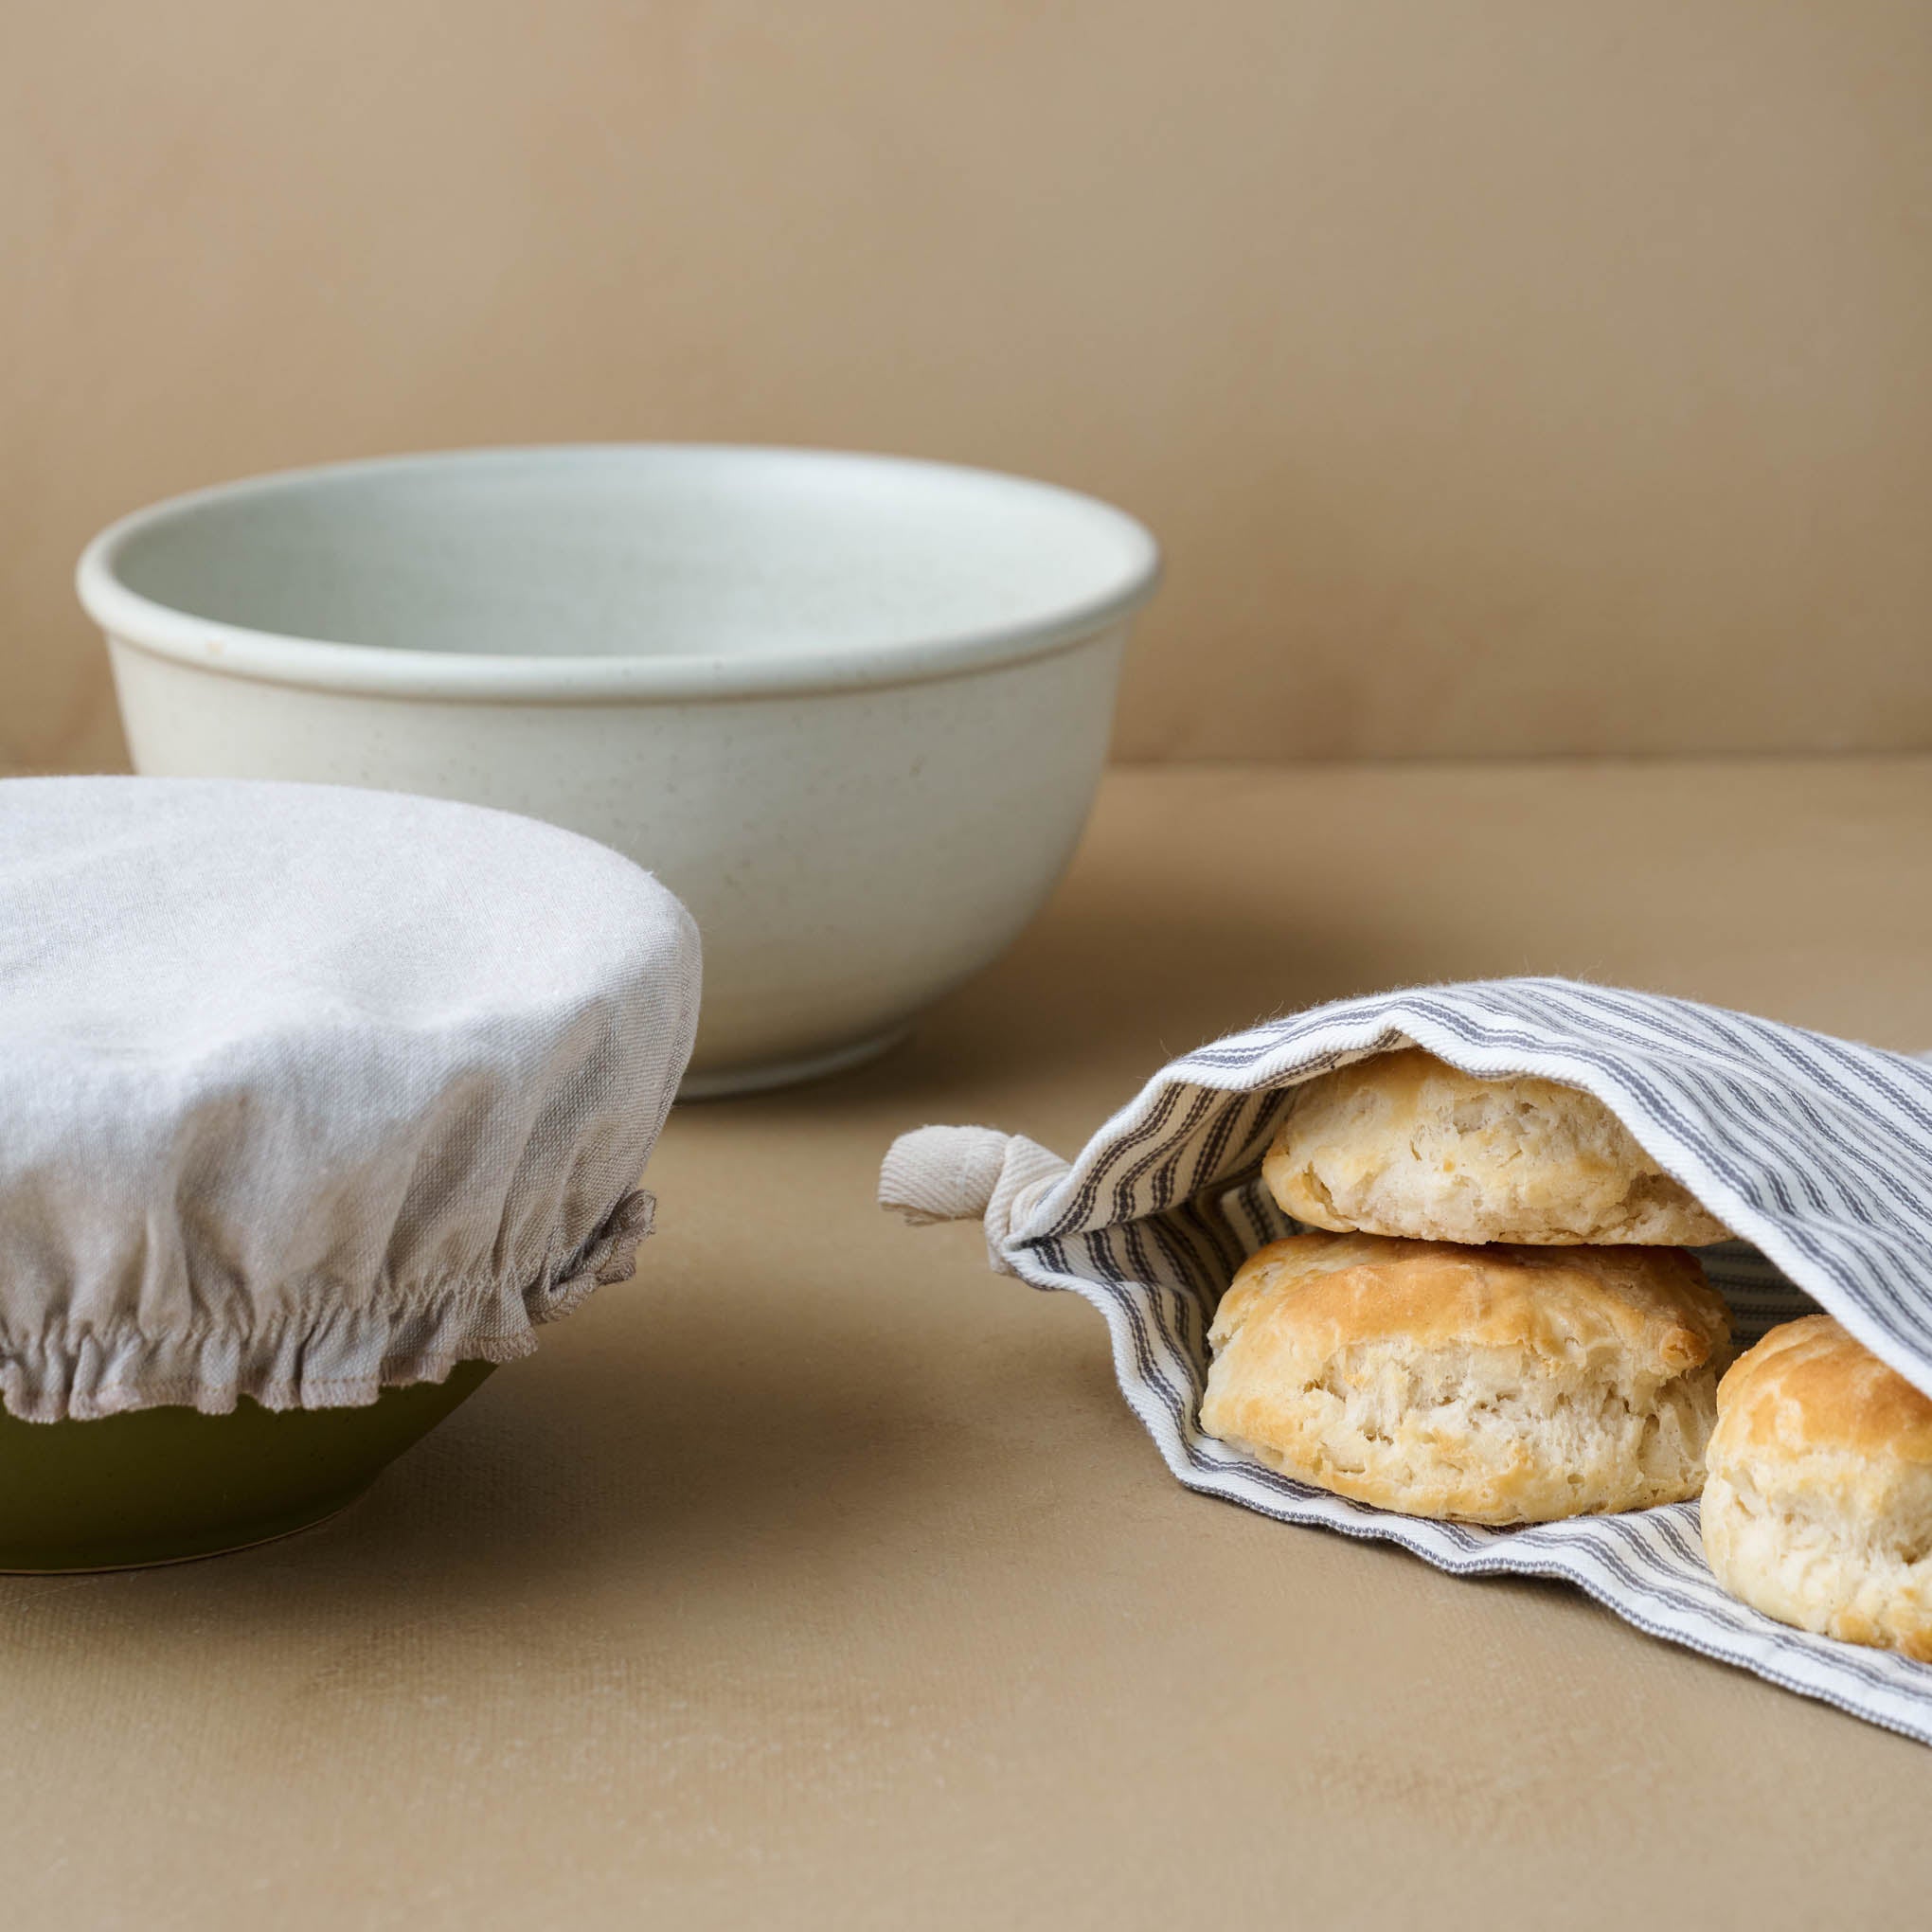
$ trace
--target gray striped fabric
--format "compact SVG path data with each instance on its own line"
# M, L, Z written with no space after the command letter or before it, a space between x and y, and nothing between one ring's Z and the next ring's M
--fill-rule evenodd
M1412 1042L1477 1075L1535 1074L1588 1090L1613 1109L1646 1149L1743 1239L1703 1253L1746 1343L1773 1324L1821 1305L1920 1387L1932 1392L1932 1067L1899 1055L1680 1000L1554 979L1521 979L1417 989L1324 1006L1212 1044L1172 1064L1100 1130L1068 1171L1024 1204L999 1245L1005 1263L1036 1287L1080 1293L1107 1318L1119 1386L1182 1483L1278 1518L1394 1542L1457 1575L1527 1574L1567 1580L1637 1627L1932 1744L1932 1666L1786 1628L1734 1601L1717 1587L1701 1555L1695 1503L1504 1530L1402 1517L1312 1489L1242 1458L1200 1431L1196 1418L1208 1368L1207 1325L1220 1293L1247 1252L1291 1228L1258 1182L1284 1089L1332 1066Z

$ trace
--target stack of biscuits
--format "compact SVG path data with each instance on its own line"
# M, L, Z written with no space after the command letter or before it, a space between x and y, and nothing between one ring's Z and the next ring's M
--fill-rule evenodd
M1236 1275L1215 1315L1202 1427L1238 1451L1297 1479L1396 1512L1512 1526L1703 1497L1707 1555L1725 1588L1775 1618L1832 1635L1932 1658L1932 1404L1824 1315L1776 1329L1719 1378L1730 1354L1730 1314L1688 1248L1727 1239L1727 1231L1589 1094L1533 1077L1481 1079L1411 1047L1349 1064L1298 1086L1263 1165L1264 1184L1284 1212L1310 1229L1261 1248Z

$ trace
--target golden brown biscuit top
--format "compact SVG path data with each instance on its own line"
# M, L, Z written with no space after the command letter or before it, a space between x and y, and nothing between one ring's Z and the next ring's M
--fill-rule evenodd
M1218 1351L1264 1305L1265 1319L1290 1322L1311 1350L1324 1353L1365 1342L1404 1339L1422 1347L1516 1348L1549 1358L1570 1360L1597 1346L1613 1346L1667 1378L1702 1366L1728 1343L1730 1314L1693 1257L1680 1248L1561 1247L1494 1244L1478 1247L1357 1234L1308 1233L1275 1242L1249 1258L1222 1299L1209 1337Z
M1531 1074L1491 1076L1468 1073L1421 1046L1411 1046L1379 1052L1315 1078L1344 1083L1351 1094L1372 1093L1388 1105L1388 1119L1397 1129L1429 1106L1483 1097L1503 1088L1528 1104L1547 1111L1581 1109L1607 1113L1601 1102L1581 1089Z
M1932 1400L1880 1360L1829 1315L1816 1315L1775 1328L1731 1367L1718 1391L1720 1428L1732 1454L1769 1450L1793 1455L1824 1450L1889 1458L1906 1464L1932 1465Z
M1478 1243L1495 1240L1544 1244L1669 1244L1723 1240L1725 1227L1650 1156L1611 1109L1583 1090L1528 1074L1492 1078L1466 1073L1419 1046L1379 1053L1316 1076L1295 1089L1263 1162L1263 1180L1282 1208L1307 1225Z

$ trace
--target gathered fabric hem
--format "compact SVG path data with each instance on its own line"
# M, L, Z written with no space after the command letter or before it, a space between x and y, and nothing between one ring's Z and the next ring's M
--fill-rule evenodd
M655 1203L639 1190L623 1197L589 1241L527 1283L458 1280L356 1307L307 1297L303 1306L266 1315L259 1327L150 1333L130 1323L106 1331L58 1329L31 1336L0 1333L0 1406L18 1420L39 1422L95 1420L152 1407L188 1405L206 1414L227 1414L244 1396L272 1410L367 1406L386 1388L442 1382L462 1362L508 1363L535 1351L537 1328L569 1315L599 1288L630 1278L638 1243L651 1232Z

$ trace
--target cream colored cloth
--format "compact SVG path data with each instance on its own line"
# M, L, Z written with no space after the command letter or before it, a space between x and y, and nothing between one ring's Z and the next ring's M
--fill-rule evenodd
M984 1221L990 1265L995 1272L1015 1273L1004 1251L1015 1227L1023 1224L1035 1203L1067 1172L1067 1162L1034 1141L981 1126L928 1126L898 1136L885 1158L879 1180L878 1203L912 1225L977 1219Z
M600 1282L624 1278L652 1212L636 1185L690 1050L699 1003L699 943L688 912L666 889L620 855L558 829L471 806L342 788L220 781L77 778L0 783L0 1401L15 1416L47 1421L175 1404L225 1411L244 1393L274 1408L366 1404L385 1386L440 1379L462 1359L503 1361L530 1351L535 1326L569 1312Z

